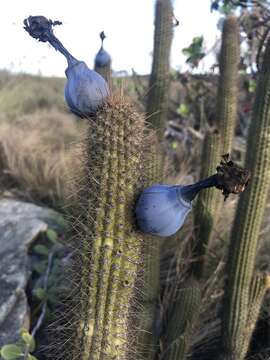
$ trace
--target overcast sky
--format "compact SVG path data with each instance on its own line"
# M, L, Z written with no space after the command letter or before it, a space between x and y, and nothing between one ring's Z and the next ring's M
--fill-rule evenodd
M22 21L30 15L43 15L53 20L61 20L64 25L55 27L55 34L69 51L78 59L83 60L92 68L95 55L100 46L99 34L103 29L107 37L104 44L105 49L111 54L113 61L113 69L117 71L126 70L130 72L132 67L140 74L149 73L151 66L151 55L153 43L154 0L34 0L2 0L0 16L0 22L1 26L0 37L1 50L0 55L0 69L4 68L15 71L46 75L64 76L64 71L66 67L66 62L63 56L58 53L47 44L35 42L23 29ZM174 0L175 17L180 20L180 26L175 29L171 60L174 68L183 68L185 57L181 54L182 49L190 44L194 36L204 35L207 47L211 47L218 35L217 27L218 13L210 13L210 0ZM213 60L209 59L206 63L206 67Z

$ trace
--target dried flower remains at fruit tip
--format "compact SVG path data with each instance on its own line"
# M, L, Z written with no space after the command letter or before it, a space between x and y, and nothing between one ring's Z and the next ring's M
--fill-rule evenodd
M228 198L229 194L233 193L234 194L238 194L244 191L251 177L250 171L243 168L235 164L230 158L229 153L222 156L221 164L217 168L217 172L216 179L217 183L216 187L221 190L224 197L224 202Z

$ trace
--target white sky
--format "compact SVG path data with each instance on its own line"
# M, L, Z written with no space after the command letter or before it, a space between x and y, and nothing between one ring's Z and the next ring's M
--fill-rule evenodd
M30 15L43 15L53 20L62 20L63 25L55 27L55 34L69 51L78 59L84 61L92 68L95 55L100 47L99 33L104 30L107 37L104 44L105 49L111 54L113 62L113 69L117 71L124 70L130 72L133 67L140 74L150 73L151 63L151 55L153 44L153 32L154 0L19 0L1 0L0 25L1 29L0 34L0 69L7 69L18 72L39 73L50 76L63 76L66 65L65 58L47 44L35 42L23 28L23 20ZM181 53L182 48L187 47L195 36L204 35L207 48L211 47L218 35L217 27L218 13L210 13L210 0L174 0L174 13L180 24L175 30L171 59L173 68L184 68L185 57ZM206 66L210 63L212 59L207 59Z

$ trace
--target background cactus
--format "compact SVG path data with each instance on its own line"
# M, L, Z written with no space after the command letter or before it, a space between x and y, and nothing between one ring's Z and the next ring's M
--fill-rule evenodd
M253 118L250 126L247 145L246 163L246 167L250 169L252 176L252 183L242 195L239 202L231 234L231 238L227 265L228 277L225 292L223 311L223 324L222 328L223 332L224 359L235 359L239 360L243 359L247 350L247 344L248 338L246 332L248 326L250 329L251 310L254 303L253 296L250 295L258 240L268 193L270 182L270 143L269 143L270 131L270 38L266 46L263 63L257 88L253 112ZM255 322L256 318L251 320Z
M167 360L179 360L185 359L185 356L188 350L191 333L199 313L202 297L201 291L199 285L194 281L190 281L189 283L176 293L176 300L174 301L169 313L166 331L166 337L165 341L166 345L166 349L164 355Z
M82 213L77 226L80 230L80 245L76 241L77 254L73 274L76 286L74 290L77 300L73 305L72 312L67 314L68 324L66 328L67 333L63 333L64 340L69 342L62 353L53 358L94 360L99 359L127 359L129 348L133 340L132 333L134 329L134 323L129 323L132 313L134 289L139 266L141 268L142 245L140 236L134 229L133 202L140 184L140 171L142 164L141 151L144 137L143 128L143 119L122 99L113 98L103 109L98 112L93 121L89 120L89 125L84 154L85 158L84 188L82 192L84 199L84 205L86 212Z
M140 300L140 308L138 314L138 352L141 358L150 360L154 358L158 347L158 340L155 331L155 321L157 317L159 296L160 292L160 239L149 235L143 235L144 240L143 247L143 279ZM161 158L162 157L155 132L148 129L147 142L148 144L146 149L144 180L144 188L152 184L162 181Z
M235 128L237 112L237 80L238 68L240 60L240 51L239 30L238 19L233 15L229 15L224 21L222 35L222 40L221 51L219 57L219 63L220 75L218 88L216 116L217 118L217 124L221 137L221 154L230 153L231 151Z
M149 117L149 121L158 132L159 137L162 138L168 109L168 99L170 75L170 53L173 35L173 9L171 0L156 0L155 13L154 47L152 69L149 82L149 88L146 111Z
M224 21L222 35L222 40L221 51L219 57L219 66L220 72L217 98L216 117L215 125L220 135L207 134L203 145L202 160L201 179L209 175L214 172L221 155L231 153L237 114L237 76L240 57L239 28L237 17L230 15ZM194 254L198 261L194 263L193 270L197 276L201 276L206 252L209 244L214 226L218 218L219 211L223 200L221 195L214 189L207 189L200 193L196 203L194 214L195 236L195 250Z

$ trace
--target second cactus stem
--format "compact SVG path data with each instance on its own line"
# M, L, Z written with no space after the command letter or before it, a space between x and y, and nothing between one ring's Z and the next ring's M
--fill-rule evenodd
M237 114L237 80L238 68L240 57L239 28L237 18L230 14L224 21L222 35L222 40L221 51L219 57L219 66L220 72L218 88L215 125L220 135L207 133L203 146L201 178L203 178L215 170L216 165L220 156L227 153L231 153ZM218 219L222 198L216 190L204 190L199 196L194 210L195 239L196 243L194 256L198 259L194 264L193 268L195 276L202 276L202 271L207 250L212 234L214 226Z
M77 304L73 311L74 322L67 325L71 334L68 350L60 359L97 360L123 360L129 358L128 354L134 338L135 327L131 320L132 316L134 289L139 268L141 268L142 244L140 236L135 229L133 210L135 198L141 184L140 179L142 163L141 150L143 146L144 132L144 120L123 99L113 98L98 112L94 119L90 121L85 149L85 185L84 196L87 200L86 213L77 221L82 222L80 241L76 245L78 254L75 266L76 270L75 279L77 283Z
M223 359L243 360L245 356L256 318L253 317L254 309L260 306L260 301L252 295L252 285L257 246L270 184L270 72L270 39L266 46L262 68L257 87L252 119L248 135L246 161L246 167L251 171L252 177L251 184L241 196L238 206L232 230L227 264L228 278L225 289L225 293L223 309L222 340L223 338ZM253 325L249 324L252 318Z
M202 298L201 290L198 284L193 280L177 293L177 298L174 303L169 314L165 343L166 343L167 347L162 358L170 360L180 360L185 359L189 349L189 345L193 327L196 322L198 316Z
M158 346L158 340L155 334L155 321L158 309L158 303L160 287L160 240L155 237L144 235L143 254L144 263L143 266L143 279L141 296L140 301L140 310L138 314L139 321L138 328L138 352L143 360L152 360L156 353ZM147 139L148 143L146 151L145 167L144 178L145 176L144 187L146 187L154 183L159 183L162 179L161 160L162 156L159 147L155 131L148 131Z
M219 63L220 75L218 89L216 116L218 129L221 135L221 154L230 153L233 141L237 112L237 82L238 68L240 60L240 56L239 27L237 18L230 14L224 21L222 35L222 42L221 51L219 57Z
M170 75L170 53L173 35L173 9L171 0L156 0L155 11L155 21L154 44L154 50L152 68L149 84L149 91L147 101L147 108L146 110L149 117L149 121L158 132L159 137L162 138L168 109L168 98Z

